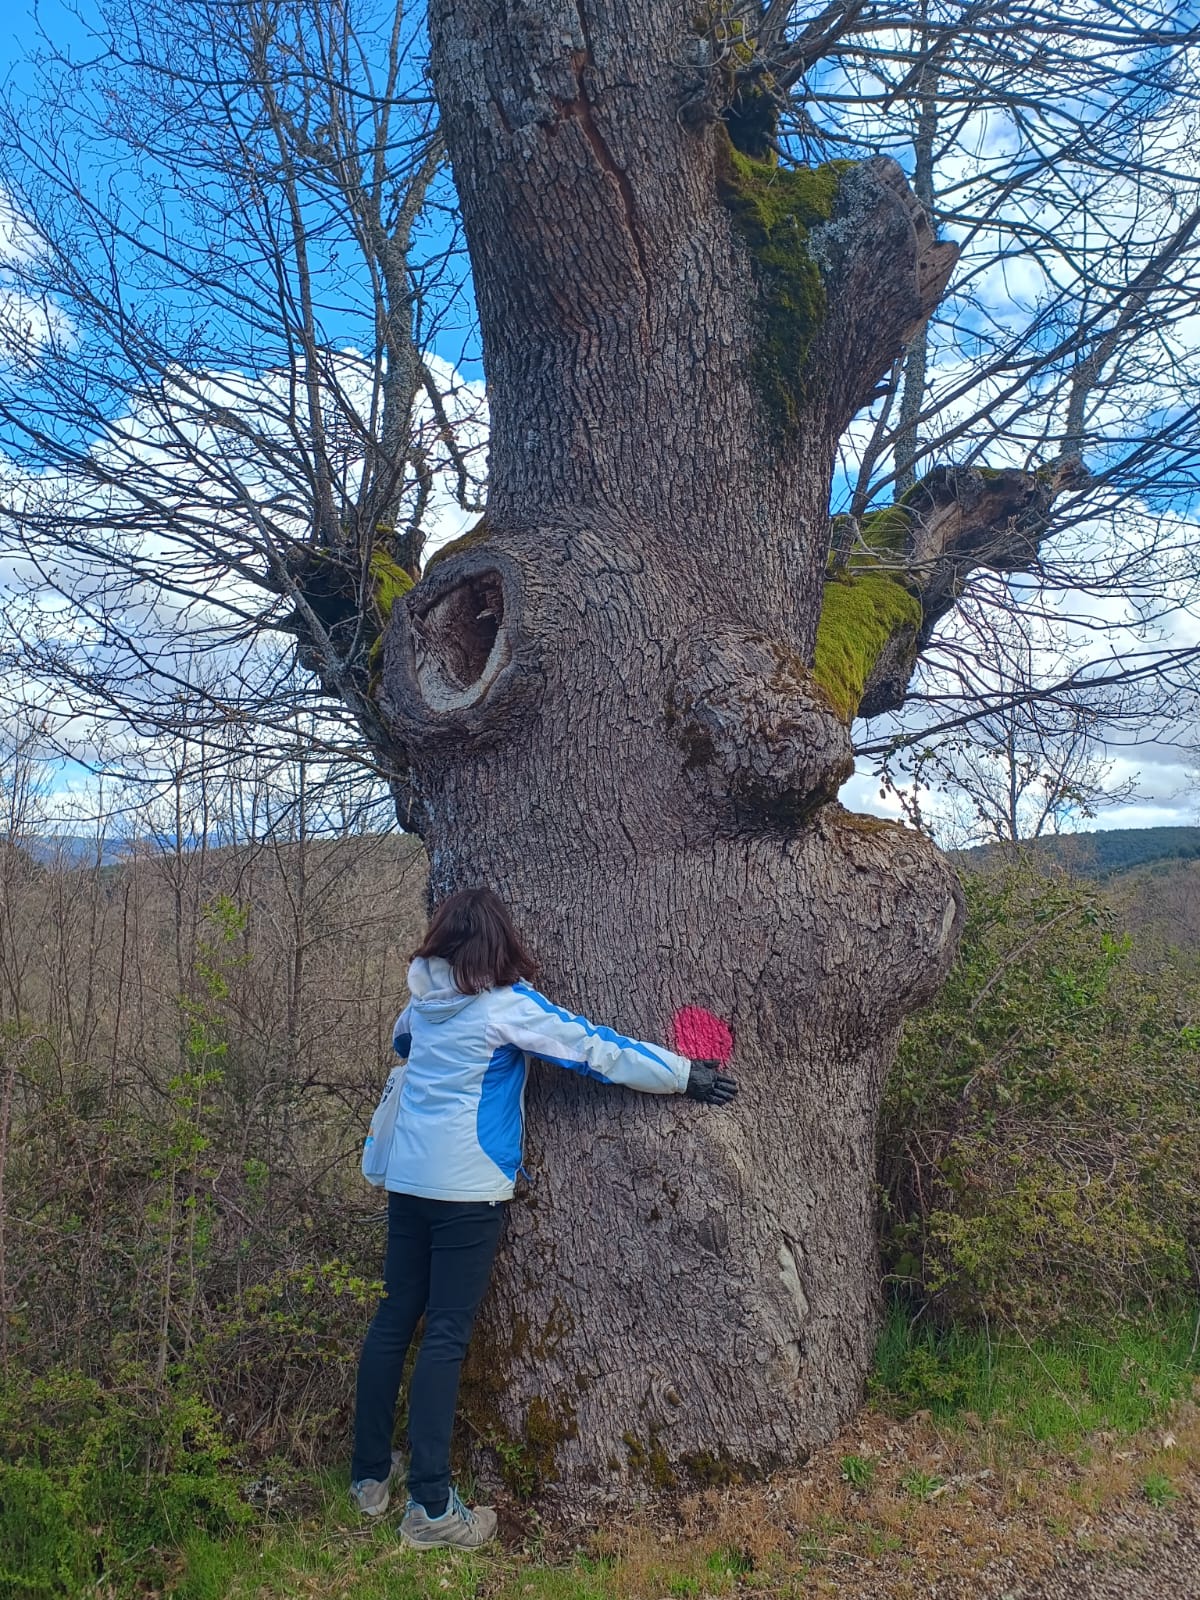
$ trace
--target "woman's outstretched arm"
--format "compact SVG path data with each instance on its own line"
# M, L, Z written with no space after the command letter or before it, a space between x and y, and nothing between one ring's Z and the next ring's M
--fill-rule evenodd
M682 1094L687 1090L691 1067L690 1060L661 1046L628 1038L559 1007L525 983L516 984L488 1022L489 1041L494 1044L511 1044L528 1053L597 1080L655 1094Z

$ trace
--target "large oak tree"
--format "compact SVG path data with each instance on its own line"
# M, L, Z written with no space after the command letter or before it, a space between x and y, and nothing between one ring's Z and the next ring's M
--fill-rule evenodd
M641 1036L668 1037L678 1012L701 1007L731 1029L744 1093L728 1118L607 1094L549 1071L537 1078L531 1104L533 1196L514 1210L476 1383L504 1434L525 1438L557 1475L712 1473L792 1459L843 1421L856 1402L875 1333L874 1132L882 1082L903 1016L936 988L953 954L959 902L951 873L927 842L902 828L845 813L835 798L852 765L848 723L864 702L900 699L922 636L965 560L1027 560L1057 476L941 472L885 523L887 549L911 556L911 569L877 563L868 544L829 578L828 512L835 445L942 295L955 260L891 159L788 170L771 158L769 91L731 79L731 101L688 111L688 64L710 41L685 0L514 6L457 0L430 5L433 74L471 253L492 405L488 515L394 609L385 647L384 710L420 792L436 896L477 880L495 884L531 930L552 992Z
M72 593L136 648L136 597L153 579L249 632L265 625L299 636L302 668L348 712L430 856L433 895L485 880L509 899L537 951L549 992L625 1030L700 1051L730 1035L743 1094L721 1117L538 1070L529 1099L531 1194L516 1204L465 1397L475 1437L523 1450L521 1473L578 1482L706 1480L795 1458L845 1420L857 1401L875 1333L874 1137L881 1087L904 1015L935 991L953 956L960 902L950 869L921 835L841 808L854 719L903 707L921 658L982 571L1015 610L1009 575L1044 570L1046 538L1116 491L1138 497L1191 471L1195 406L1176 405L1104 463L1086 461L1119 359L1184 320L1195 303L1195 207L1128 246L1118 271L1089 246L1073 252L1081 277L1037 312L1021 342L973 327L977 360L937 385L939 311L958 253L937 222L969 239L1003 221L1050 259L1054 242L1026 214L1071 160L1114 175L1172 87L1177 36L1105 4L1087 36L1116 54L1099 90L1078 16L983 3L798 7L789 0L429 0L427 43L440 123L404 65L423 40L396 7L373 78L346 8L312 0L157 0L157 33L121 4L107 60L143 93L97 112L101 152L121 139L144 160L143 182L99 193L79 177L78 101L58 75L57 134L39 143L16 108L4 123L5 178L37 236L15 274L41 318L4 332L12 362L0 405L8 453L25 469L3 500L44 580ZM419 220L439 189L442 143L452 164L482 333L492 429L486 515L466 537L424 562L422 522L435 446L465 483L469 472L422 353L428 275L413 268ZM982 103L1008 107L1038 159L994 168L954 193L938 162ZM911 110L912 180L837 108L849 106L879 133L895 106ZM871 407L855 483L834 468L853 418ZM1135 218L1162 165L1145 139L1134 182ZM357 294L369 335L347 356L344 307ZM435 229L421 259L445 264L453 242Z

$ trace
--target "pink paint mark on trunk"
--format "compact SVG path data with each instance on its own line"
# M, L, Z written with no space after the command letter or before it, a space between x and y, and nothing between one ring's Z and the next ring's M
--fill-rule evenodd
M733 1050L733 1035L728 1025L706 1009L695 1006L685 1006L675 1012L671 1025L672 1046L675 1051L692 1059L714 1060L723 1065L730 1060Z

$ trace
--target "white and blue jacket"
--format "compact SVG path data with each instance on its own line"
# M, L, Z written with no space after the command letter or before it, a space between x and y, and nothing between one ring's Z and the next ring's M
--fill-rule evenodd
M603 1082L657 1094L682 1094L688 1082L690 1060L661 1047L631 1040L559 1008L525 982L468 995L457 990L449 962L437 957L414 959L407 974L411 1000L394 1025L393 1047L407 1062L402 1074L384 1186L387 1190L455 1201L499 1201L511 1199L523 1155L524 1095L531 1055Z

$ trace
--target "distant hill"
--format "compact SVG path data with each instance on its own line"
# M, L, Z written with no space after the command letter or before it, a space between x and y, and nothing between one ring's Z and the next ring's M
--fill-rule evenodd
M1063 867L1076 875L1100 881L1159 862L1200 861L1200 825L1135 829L1116 829L1045 837L1024 843L1021 848ZM97 842L94 836L63 833L22 840L22 848L41 866L59 862L68 866L89 866L96 862ZM102 842L100 865L108 866L173 848L171 840L145 837L133 840L116 837ZM984 866L1003 857L1007 847L985 845L950 853L963 867ZM210 848L220 848L221 840L210 840ZM195 842L189 838L184 849L194 849Z
M1021 848L1061 866L1078 876L1102 880L1158 862L1200 860L1200 827L1177 826L1139 829L1116 829L1066 835L1049 836L1027 842ZM993 844L953 853L962 866L985 865L1002 857L1006 848Z
M17 847L40 866L90 867L97 864L106 867L128 863L131 859L173 853L175 840L168 835L126 837L116 834L99 838L93 834L49 833L44 835L21 837ZM221 849L229 842L215 831L207 837L209 851ZM189 853L199 848L201 842L198 836L189 835L183 839L183 850ZM7 836L0 834L0 846L7 842Z
M19 846L40 866L60 864L70 867L86 867L96 864L99 852L99 865L110 866L129 859L135 852L135 843L117 838L97 840L95 836L67 834L54 834L36 838L23 838Z

